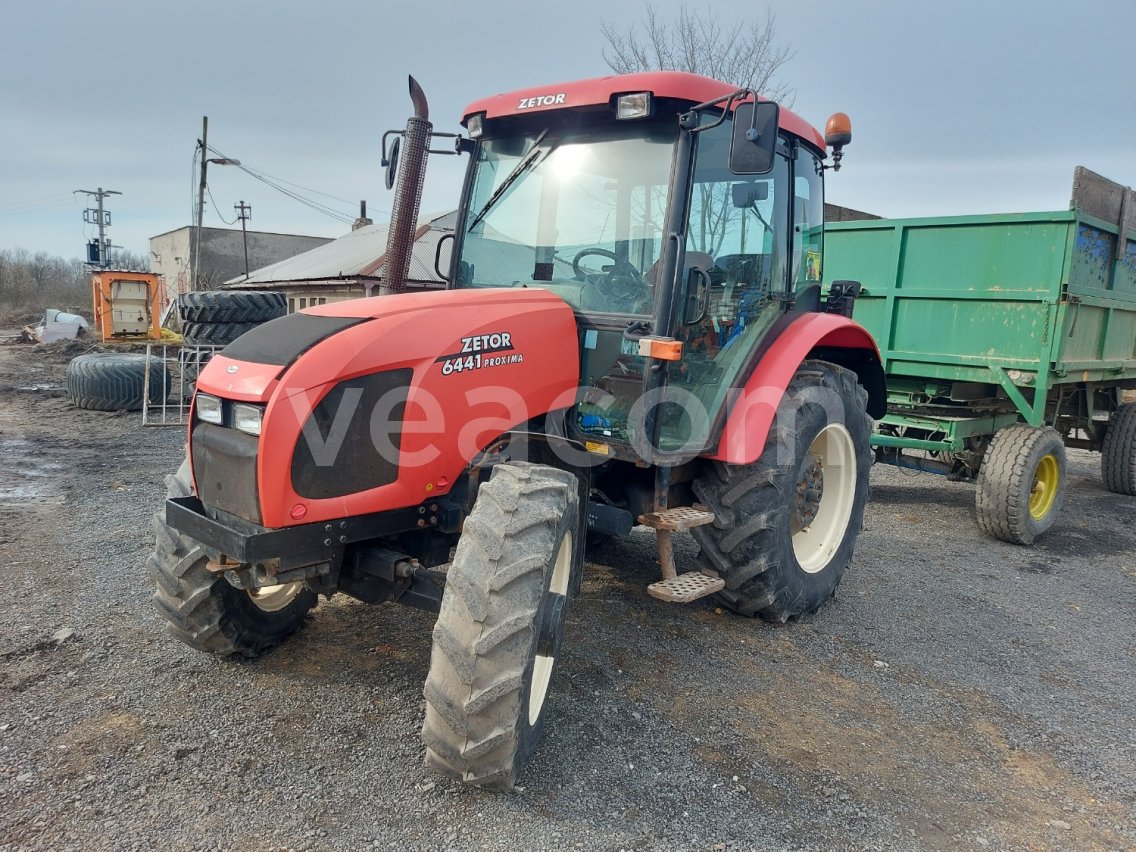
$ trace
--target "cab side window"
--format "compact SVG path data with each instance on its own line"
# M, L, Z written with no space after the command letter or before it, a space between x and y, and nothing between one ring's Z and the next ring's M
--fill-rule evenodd
M797 158L794 163L793 198L793 246L792 265L793 279L797 288L820 283L822 275L823 235L823 169L821 161L806 148L799 148Z

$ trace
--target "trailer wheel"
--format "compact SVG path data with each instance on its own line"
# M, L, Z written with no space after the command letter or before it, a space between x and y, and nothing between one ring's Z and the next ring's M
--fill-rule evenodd
M1136 497L1136 403L1125 403L1115 412L1110 420L1102 445L1102 478L1106 487L1111 492Z
M582 562L578 486L574 475L556 468L526 463L506 463L496 466L491 479L480 488L475 505L468 516L451 565L433 639L431 662L424 690L426 709L423 731L427 764L445 775L484 788L506 791L514 786L518 773L540 739L551 674L559 652L567 603Z
M826 362L808 361L798 370L780 404L764 451L755 463L740 466L716 462L692 484L696 495L715 515L715 522L691 530L700 547L699 567L716 571L726 584L717 597L724 606L740 613L780 623L815 611L834 594L850 562L863 519L869 488L871 418L866 414L867 394L851 371Z
M999 430L992 440L983 459L979 473L976 494L976 515L978 526L988 535L1007 542L1028 545L1052 526L1064 500L1066 481L1066 457L1064 444L1059 433L1050 427L1033 427L1023 424L1015 424Z
M220 576L205 569L208 557L199 543L166 525L163 511L159 511L151 522L156 534L155 548L147 564L156 585L153 602L167 622L167 629L177 639L198 650L224 656L256 657L297 630L318 598L300 582L264 588L254 592L237 589ZM191 476L187 458L174 476L167 477L168 497L191 495Z

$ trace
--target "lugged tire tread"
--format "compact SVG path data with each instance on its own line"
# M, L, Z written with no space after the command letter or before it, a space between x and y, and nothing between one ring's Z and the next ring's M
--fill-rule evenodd
M184 323L260 323L283 316L287 313L287 299L284 293L272 291L223 291L203 291L185 294L180 297L180 315Z
M1109 492L1130 496L1136 496L1136 403L1127 403L1120 406L1110 419L1103 442L1101 459L1102 479Z
M696 496L715 516L715 522L690 530L700 548L698 559L701 568L714 570L727 584L715 599L737 613L779 623L815 612L825 601L801 601L793 591L775 585L783 580L779 569L777 513L790 510L785 494L793 489L789 470L779 462L790 442L796 440L795 429L774 420L761 456L750 465L736 465L715 461L692 483ZM868 395L852 371L827 362L805 361L786 390L785 399L811 386L824 385L854 403L846 413L846 422L859 417L854 427L865 436L856 450L862 475L856 486L860 516L849 519L858 534L866 501L871 457L867 437L871 430L871 420L866 413Z
M426 714L422 732L427 764L444 774L470 784L500 790L509 790L515 784L521 736L519 726L528 710L520 706L536 615L542 599L548 548L560 545L545 540L558 529L567 507L570 512L578 505L576 477L560 469L524 463L499 464L490 480L483 484L466 523L447 577L447 586L434 632L434 649L425 688Z
M153 603L167 622L168 633L197 650L224 656L239 655L253 658L272 647L299 628L306 614L316 603L316 595L305 589L286 609L260 617L264 624L255 624L242 617L241 609L230 605L228 582L205 569L204 564L208 557L196 541L166 526L162 509L156 514L152 525L156 528L155 547L147 562L148 571L155 580ZM187 460L172 478L167 478L169 497L183 497L192 494L189 467Z
M262 323L258 322L192 322L188 321L183 323L182 334L186 343L198 345L215 346L227 345Z

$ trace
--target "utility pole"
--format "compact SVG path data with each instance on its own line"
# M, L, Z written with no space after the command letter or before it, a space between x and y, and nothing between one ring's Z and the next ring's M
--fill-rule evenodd
M113 195L121 195L121 192L110 190L103 190L100 186L96 191L82 190L75 190L74 192L96 197L97 201L97 209L84 209L84 222L89 223L95 222L99 229L99 236L100 266L105 269L110 266L110 244L106 237L106 228L110 223L110 211L104 210L104 198Z
M251 205L246 205L242 199L238 205L234 205L234 208L238 213L242 228L242 234L244 251L245 273L245 280L247 281L249 277L249 268L247 244L247 238L246 221L251 219Z
M192 267L191 290L195 292L198 288L201 244L203 224L204 202L206 190L206 176L208 164L241 166L240 160L233 158L209 158L207 138L208 120L206 115L203 119L202 137L197 141L200 157L200 176L197 205L197 212L194 244L192 248Z
M207 135L208 125L208 119L206 115L203 119L203 126L202 135L198 142L200 161L200 176L197 209L197 217L194 249L192 255L192 266L191 291L196 291L198 282L200 251L203 221L204 201L206 186L206 173L208 161Z

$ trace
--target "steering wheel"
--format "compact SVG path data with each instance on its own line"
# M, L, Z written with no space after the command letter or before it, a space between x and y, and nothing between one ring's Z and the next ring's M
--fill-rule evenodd
M613 261L617 261L617 255L612 251L598 247L587 247L578 252L573 259L572 263L573 273L577 280L584 281L586 278L585 274L580 265L583 258L592 255L597 255L605 257Z
M649 313L652 300L651 288L634 265L624 258L620 258L612 251L597 247L588 247L578 252L572 261L573 271L577 279L590 284L581 296L582 306L586 309L610 312ZM601 282L590 279L580 266L580 260L591 255L603 256L613 261L613 266L605 273Z

